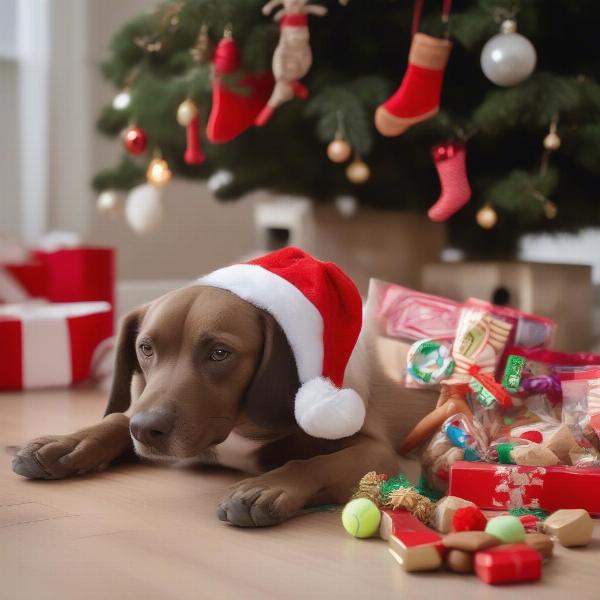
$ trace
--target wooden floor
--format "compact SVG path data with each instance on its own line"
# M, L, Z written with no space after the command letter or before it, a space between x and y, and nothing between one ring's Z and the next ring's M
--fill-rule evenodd
M8 454L0 460L0 596L1 600L189 599L307 599L311 598L360 599L494 599L499 598L564 599L575 592L577 600L600 599L600 529L596 529L595 540L590 548L575 550L558 549L556 558L545 567L542 583L493 589L476 578L442 573L415 575L404 574L387 552L385 543L379 540L358 541L347 536L339 524L339 512L308 513L276 528L249 530L233 528L218 522L214 510L226 487L241 475L223 470L180 470L138 465L125 465L91 477L52 482L31 482L12 473ZM92 390L0 394L0 442L2 449L38 435L66 432L95 421L104 409L102 395Z

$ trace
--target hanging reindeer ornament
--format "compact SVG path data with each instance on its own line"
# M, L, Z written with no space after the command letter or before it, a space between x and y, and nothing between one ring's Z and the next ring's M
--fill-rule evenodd
M263 8L263 14L268 15L275 8L281 6L274 16L274 20L280 23L280 37L278 45L273 55L272 68L275 81L275 86L269 100L256 119L255 124L260 127L268 121L277 107L295 97L304 98L308 97L308 89L299 81L309 71L312 61L312 54L309 42L308 15L323 16L327 13L326 7L315 5L308 5L308 0L270 0Z

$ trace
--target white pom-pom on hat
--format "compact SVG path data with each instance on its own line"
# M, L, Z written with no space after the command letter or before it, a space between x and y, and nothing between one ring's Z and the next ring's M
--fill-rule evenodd
M355 390L348 388L337 388L330 380L323 377L318 377L307 382L300 387L295 398L295 418L300 427L311 436L326 439L337 439L353 435L361 429L364 421L366 412L364 403L359 395Z

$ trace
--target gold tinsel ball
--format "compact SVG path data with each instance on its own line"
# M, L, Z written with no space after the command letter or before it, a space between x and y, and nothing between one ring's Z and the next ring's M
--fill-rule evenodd
M476 220L479 226L485 229L492 229L496 225L498 217L496 212L492 206L486 205L479 210L476 215Z
M327 148L327 155L330 160L335 163L340 163L344 162L350 158L352 151L350 144L343 138L337 138L330 142Z
M370 170L367 164L363 160L357 159L350 164L346 170L346 175L348 179L351 183L358 184L365 183L369 179L370 175Z
M555 132L551 132L546 135L543 141L543 145L546 150L554 151L559 149L561 145L561 140L559 136Z
M146 172L148 183L156 187L161 187L165 185L170 181L172 174L167 162L161 158L154 158L149 164Z
M178 106L177 113L177 123L183 127L187 127L194 117L196 117L198 113L198 108L194 102L190 99L186 99Z

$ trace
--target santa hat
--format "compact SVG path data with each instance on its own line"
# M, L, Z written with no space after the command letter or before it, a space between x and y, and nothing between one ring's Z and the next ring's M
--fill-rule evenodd
M362 301L355 284L336 264L319 261L298 248L288 247L251 261L222 268L199 279L196 283L227 290L257 307L271 314L283 330L294 355L301 385L295 397L295 418L299 426L311 436L329 439L336 439L352 435L362 428L366 407L357 392L351 389L341 389L345 370L361 329L362 321Z

